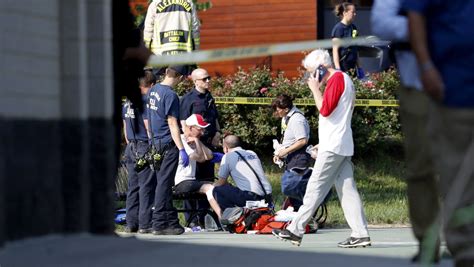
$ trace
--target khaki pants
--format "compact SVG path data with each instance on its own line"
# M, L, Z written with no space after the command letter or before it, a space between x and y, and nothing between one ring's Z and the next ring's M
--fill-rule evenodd
M357 238L361 238L369 236L365 214L363 208L361 199L357 189L353 175L353 165L351 161L351 157L338 155L327 151L320 151L314 166L312 174L308 182L303 200L303 205L299 208L298 213L287 228L289 231L298 236L303 236L307 225L317 208L324 200L332 186L335 185L336 190L347 222L352 231L351 236Z
M456 210L474 205L474 156L466 154L470 147L474 146L474 109L458 109L445 107L432 103L430 107L429 120L429 131L432 144L435 166L440 175L440 187L443 200L443 214L452 214ZM474 221L458 227L453 227L450 223L449 219L444 216L445 226L445 234L448 247L454 256L456 261L468 259L474 264ZM467 183L454 193L450 192L452 186L458 182L461 177L458 174L462 168L466 167ZM456 206L445 200L449 193L458 196L460 200Z
M440 207L439 200L439 191L437 178L434 169L427 127L428 123L429 105L430 101L426 94L420 91L411 88L401 87L398 92L400 103L399 113L400 113L402 130L404 137L404 145L407 170L406 180L410 219L415 237L421 242L425 236L428 227L435 222L439 212Z

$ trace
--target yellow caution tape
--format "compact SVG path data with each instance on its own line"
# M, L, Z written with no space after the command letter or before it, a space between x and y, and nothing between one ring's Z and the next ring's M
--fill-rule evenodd
M236 104L259 105L271 105L274 98L264 97L215 97L216 104ZM359 106L368 107L372 106L381 107L398 107L398 100L391 100L369 99L355 99L355 106ZM307 105L314 106L315 104L314 99L310 98L298 98L293 100L293 104L301 106L309 106Z
M369 99L356 99L355 102L355 106L362 106L366 107L370 106L385 107L399 107L398 100L389 100Z
M372 45L380 40L375 37L360 37L356 38L346 38L340 39L336 42L330 39L311 41L306 41L270 44L266 45L260 45L219 49L194 51L190 53L185 53L173 55L152 55L148 62L148 66L157 67L180 64L215 62L234 59L239 59L296 52L320 48L325 49L331 48L334 44L341 46ZM270 105L274 98L256 97L215 97L216 104L241 104L264 105ZM386 100L356 99L356 106L369 106L392 107L398 106L398 100ZM295 105L315 105L314 100L310 98L301 98L293 100Z
M188 53L184 53L173 55L152 55L148 62L148 66L153 67L158 67L181 64L189 64L211 62L216 62L235 59L240 59L264 56L284 54L293 52L297 52L316 49L326 49L330 48L334 45L343 46L372 45L380 40L375 37L359 37L357 38L345 38L334 41L330 39L281 43L238 47L207 50L199 50Z

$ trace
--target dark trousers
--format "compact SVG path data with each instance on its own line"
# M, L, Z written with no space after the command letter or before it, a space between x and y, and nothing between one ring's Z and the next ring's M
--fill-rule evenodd
M126 203L126 208L127 212L126 217L127 227L134 228L146 229L151 227L151 223L152 209L156 184L156 180L153 171L147 166L142 170L138 172L135 169L136 160L137 154L140 158L147 152L149 146L147 142L140 142L136 143L132 142L127 145L125 152L125 161L128 174L128 187Z
M341 62L340 63L341 71L347 72L351 70L354 70L352 71L356 72L355 67L356 69L357 63L356 61L350 62L343 61ZM357 77L357 74L355 73L353 73L353 76Z
M174 184L174 180L178 164L179 156L179 152L177 148L174 144L170 144L163 154L163 159L161 164L161 168L157 171L155 169L157 185L156 183L154 208L152 220L154 230L159 230L167 228L179 226L177 212L173 205L172 196L172 187Z
M214 176L214 166L215 164L208 161L202 163L196 162L196 180L203 182L213 182L215 177ZM202 200L184 200L183 203L185 209L196 210L206 210L210 208L209 202L204 199ZM193 220L194 223L197 223L202 226L204 225L204 218L207 213L201 213L197 216L198 222ZM189 219L190 213L186 212L184 214L186 222Z
M302 175L286 169L281 179L281 190L284 195L289 197L291 203L295 210L298 210L303 203L303 198L305 194L307 184L312 172L308 171Z

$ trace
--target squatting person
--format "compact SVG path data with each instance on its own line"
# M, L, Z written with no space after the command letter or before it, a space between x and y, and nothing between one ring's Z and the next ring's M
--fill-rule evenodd
M273 204L271 198L272 189L271 185L266 177L260 160L256 153L250 150L244 150L241 146L240 138L234 135L229 135L224 138L223 145L225 155L222 159L218 174L218 180L214 184L213 195L219 206L221 211L215 210L219 217L226 208L235 207L244 207L247 201L255 201L265 199L271 205ZM236 186L233 186L228 183L228 176L231 176Z

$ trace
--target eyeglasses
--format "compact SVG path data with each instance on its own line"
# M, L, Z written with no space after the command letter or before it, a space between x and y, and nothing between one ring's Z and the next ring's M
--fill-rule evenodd
M198 80L202 80L204 82L209 82L211 79L211 77L209 76L199 79L195 79Z

